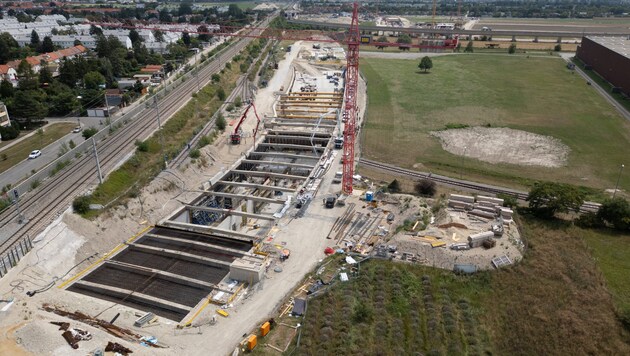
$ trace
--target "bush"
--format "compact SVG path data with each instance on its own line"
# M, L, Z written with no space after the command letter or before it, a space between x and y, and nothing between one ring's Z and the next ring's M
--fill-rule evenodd
M510 54L514 54L516 51L516 44L511 44L508 49L508 53Z
M231 69L231 62L230 64L229 62L225 64L225 68L227 69Z
M504 200L503 206L505 207L514 208L518 205L518 201L516 197L515 196L502 193L498 193L496 197Z
M137 147L138 151L143 152L148 152L149 150L149 145L147 141L141 141L137 140L135 143L135 144Z
M74 149L76 146L76 145L73 140L70 140L68 143L68 145L70 149Z
M200 157L201 155L200 150L198 149L194 149L190 151L189 156L194 159L196 159Z
M11 140L17 138L19 135L19 128L17 129L12 125L10 126L4 127L0 127L0 135L2 138L2 140Z
M215 73L216 74L213 74L211 78L213 82L219 82L221 78L220 75Z
M563 49L562 48L561 44L557 44L556 46L555 44L554 51L559 52Z
M436 192L436 184L434 181L427 179L422 179L415 184L415 190L419 195L428 196L434 196Z
M90 200L91 202L90 196L80 196L76 198L75 198L72 204L74 212L80 214L86 214L90 209Z
M223 131L226 129L227 123L222 113L218 113L216 120L216 126L218 130Z
M615 229L622 230L630 230L630 202L621 197L617 197L614 199L607 199L601 206L597 214L597 217L608 224L612 225Z
M234 101L234 105L239 108L242 106L242 100L240 96L237 96Z
M218 89L216 93L217 96L220 101L224 101L226 98L226 94L223 88L222 87Z
M98 129L96 128L89 128L84 130L83 129L82 135L86 140L90 138L95 135L98 131Z
M231 112L235 109L235 108L233 104L230 104L226 107L226 111Z

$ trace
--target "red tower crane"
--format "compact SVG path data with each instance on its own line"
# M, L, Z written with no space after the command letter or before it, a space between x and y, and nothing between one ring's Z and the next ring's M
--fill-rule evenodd
M358 4L354 3L352 19L347 40L348 45L347 62L345 78L344 103L343 116L346 120L344 131L343 162L343 168L342 189L345 194L351 194L353 189L355 133L357 113L357 101L359 66L359 57L360 35L358 24Z

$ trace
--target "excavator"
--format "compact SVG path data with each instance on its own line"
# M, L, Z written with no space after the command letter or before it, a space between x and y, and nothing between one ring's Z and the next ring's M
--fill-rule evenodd
M256 127L254 130L254 141L260 124L260 119L256 111L253 101L250 101L247 108L242 115L232 134L230 135L231 143L235 145L240 144L242 136L242 131L241 126L245 120L250 109L253 108L257 121Z

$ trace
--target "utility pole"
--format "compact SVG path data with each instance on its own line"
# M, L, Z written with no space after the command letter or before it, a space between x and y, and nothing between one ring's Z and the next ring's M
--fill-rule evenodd
M107 95L107 91L105 89L105 92L104 96L106 105L107 113L107 119L109 122L109 127L111 133L113 131L112 124L111 114L109 110L109 107Z
M157 94L154 98L154 100L156 111L156 115L157 119L159 136L160 144L161 154L164 160L164 168L168 168L167 163L166 157L164 154L164 149L163 134L161 130L161 124L159 107L157 98Z
M18 213L18 223L21 224L24 222L24 217L21 212L20 210L19 201L19 193L16 188L15 190L14 188L13 192L15 200L17 213Z
M618 177L616 182L615 189L613 193L612 199L614 199L617 191L621 175L624 168L625 167L624 164L621 164Z
M101 171L100 164L97 152L97 149L95 141L94 136L91 137L92 140L94 156L95 156L97 172L100 184L103 184L103 179Z

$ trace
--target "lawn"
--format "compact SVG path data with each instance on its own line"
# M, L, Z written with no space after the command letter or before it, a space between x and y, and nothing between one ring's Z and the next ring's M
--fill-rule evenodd
M43 135L36 133L24 139L18 143L10 147L0 151L0 172L3 172L12 167L21 161L27 159L30 152L37 149L42 149L46 146L56 141L71 132L76 125L76 123L67 123L54 123L44 128ZM13 141L6 141L7 145ZM6 160L4 160L4 155L6 155ZM78 144L81 142L76 142L74 143Z
M521 219L521 228L529 246L523 262L516 266L469 276L456 276L452 272L428 267L374 260L362 264L359 276L346 283L337 283L329 292L308 301L307 315L303 322L300 349L288 348L291 354L310 355L320 354L351 355L410 355L418 353L429 355L491 354L514 355L628 354L630 350L628 331L623 329L616 316L613 299L606 288L606 280L598 268L604 269L599 258L594 260L586 243L597 236L614 248L618 246L619 237L581 229L561 221L540 221L524 215ZM626 260L630 257L630 250L627 246L613 258ZM626 270L618 272L618 282L628 275Z
M433 68L429 74L420 74L417 68L418 60L361 59L361 69L368 81L368 103L367 118L362 135L363 156L397 165L454 176L463 168L465 178L520 188L525 188L537 180L560 181L600 189L613 188L619 172L619 167L630 155L630 122L624 119L579 76L566 69L564 61L554 56L538 57L466 54L433 57ZM451 154L442 149L439 140L430 135L430 131L444 129L447 124L478 126L507 127L555 137L570 148L567 166L559 168L546 168L508 164L492 164ZM630 191L630 173L621 176L620 187Z

